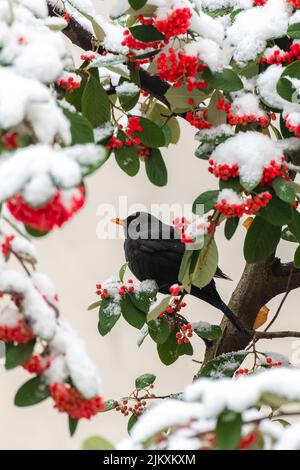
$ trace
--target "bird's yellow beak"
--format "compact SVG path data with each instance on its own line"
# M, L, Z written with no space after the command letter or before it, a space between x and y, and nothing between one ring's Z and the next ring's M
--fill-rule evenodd
M111 219L111 223L112 222L118 225L124 225L124 223L122 219L118 218L113 218L115 219Z

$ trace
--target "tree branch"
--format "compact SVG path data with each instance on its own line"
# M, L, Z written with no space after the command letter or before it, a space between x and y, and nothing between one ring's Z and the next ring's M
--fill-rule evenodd
M229 306L247 328L252 329L259 310L271 300L278 295L282 294L300 287L300 269L293 268L293 263L281 263L279 259L274 256L260 263L250 264L246 264L243 274L235 290L232 295ZM206 352L204 364L222 353L244 349L249 344L249 337L237 331L224 317L221 324L223 331L223 335L218 341L208 345ZM300 332L256 332L256 339L269 339L287 337L300 337Z
M67 27L62 31L71 41L75 45L84 50L93 50L95 43L95 37L71 16ZM142 68L139 72L141 85L141 88L150 94L168 107L169 107L169 101L164 97L170 86L169 84L158 77L150 74ZM57 16L55 8L48 3L49 12L50 16ZM97 49L100 52L106 50L101 47Z

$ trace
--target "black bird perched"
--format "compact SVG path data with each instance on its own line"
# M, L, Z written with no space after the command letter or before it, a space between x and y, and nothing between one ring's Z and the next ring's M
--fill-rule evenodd
M139 281L150 280L156 281L160 292L168 295L170 287L174 284L178 283L178 276L182 260L185 250L185 245L181 242L179 233L172 227L165 224L151 214L141 212L137 212L127 217L125 220L117 218L112 221L123 226L125 234L125 240L124 247L126 260L130 269ZM245 328L240 321L230 309L222 300L216 288L215 281L211 280L209 284L201 289L195 286L191 287L191 295L203 300L213 306L222 311L224 314L239 331L246 332ZM229 279L218 267L214 277L218 278Z

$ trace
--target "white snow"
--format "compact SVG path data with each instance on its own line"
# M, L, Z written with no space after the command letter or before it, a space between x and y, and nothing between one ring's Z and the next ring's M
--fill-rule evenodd
M217 203L221 203L224 199L228 204L233 205L241 205L243 202L239 195L234 191L231 189L224 189L219 193Z
M240 133L235 136L230 138L216 148L211 156L212 160L217 164L227 164L229 165L238 164L240 174L245 182L252 183L260 180L262 176L264 167L269 165L271 160L275 160L275 162L280 163L282 155L281 149L267 136L257 132L249 131L245 133Z
M139 87L133 83L124 81L121 85L120 85L116 87L116 91L118 95L133 95L139 92Z

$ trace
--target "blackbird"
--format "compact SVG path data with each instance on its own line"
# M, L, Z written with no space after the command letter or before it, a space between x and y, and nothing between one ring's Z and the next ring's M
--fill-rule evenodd
M185 245L181 242L179 233L171 226L165 224L152 215L144 212L137 212L129 216L124 220L117 218L112 221L124 227L125 239L124 247L126 260L131 271L139 281L150 280L156 281L160 292L168 295L170 287L174 284L178 283L178 276L182 260L185 250ZM236 316L222 300L216 288L215 281L211 280L209 284L203 288L192 286L190 294L204 301L220 310L239 331L246 332L245 328ZM215 278L229 279L218 267L215 274Z

